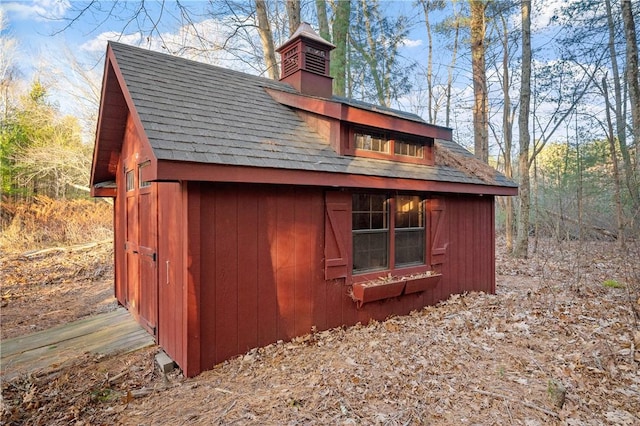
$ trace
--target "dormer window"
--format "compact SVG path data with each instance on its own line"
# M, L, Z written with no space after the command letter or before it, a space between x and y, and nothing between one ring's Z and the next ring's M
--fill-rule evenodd
M406 140L396 139L394 146L394 153L397 155L401 155L411 157L420 158L424 158L423 149L423 145L416 142Z
M433 164L432 148L434 140L430 138L404 134L391 131L359 127L360 126L350 128L348 142L344 148L344 153L348 155L381 159L385 159L393 161L424 164Z
M356 149L360 149L369 151L385 153L389 153L389 147L390 143L386 135L382 133L364 132L360 132L358 131L354 133L354 145Z

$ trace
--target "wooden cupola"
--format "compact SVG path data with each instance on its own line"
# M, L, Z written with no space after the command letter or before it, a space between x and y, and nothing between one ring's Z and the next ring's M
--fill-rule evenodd
M332 78L330 74L330 51L336 47L318 35L308 23L303 22L292 36L277 50L281 55L281 81L289 83L297 90L303 94L327 98L332 98Z

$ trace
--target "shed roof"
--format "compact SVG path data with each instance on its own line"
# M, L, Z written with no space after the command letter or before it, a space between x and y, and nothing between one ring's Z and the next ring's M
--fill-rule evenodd
M350 174L388 178L399 178L516 188L515 184L496 171L491 183L480 174L474 174L453 165L438 163L432 166L340 155L291 108L280 103L267 93L266 89L298 93L288 84L248 74L110 41L111 61L124 95L132 105L158 161L184 162ZM417 115L333 96L332 101L411 121L426 123ZM92 185L105 179L106 158L97 147L92 174ZM96 144L100 144L101 133L111 124L107 118L118 114L104 114L108 104L103 101ZM437 145L467 157L473 157L468 151L452 141L436 140Z

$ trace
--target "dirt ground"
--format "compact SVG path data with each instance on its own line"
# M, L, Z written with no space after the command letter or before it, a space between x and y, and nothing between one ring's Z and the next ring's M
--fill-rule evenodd
M515 260L504 254L504 241L497 241L497 295L474 293L454 296L438 305L382 322L321 332L254 350L189 380L177 372L162 375L152 361L157 348L106 358L82 355L72 367L2 383L2 424L119 424L134 425L181 424L380 424L388 425L435 424L594 425L598 424L640 425L640 251L637 244L624 253L612 242L570 243L544 240L529 260ZM116 307L111 295L110 252L80 250L44 255L27 260L18 256L2 259L2 339L22 334Z
M0 272L1 292L0 308L1 312L1 340L45 329L91 315L116 309L117 303L113 295L113 264L112 241L102 241L97 243L72 246L64 250L58 250L9 255L0 259L2 267Z

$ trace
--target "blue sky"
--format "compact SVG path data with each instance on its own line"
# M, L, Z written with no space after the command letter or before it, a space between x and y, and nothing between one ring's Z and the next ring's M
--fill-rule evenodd
M5 20L2 36L12 38L18 42L14 58L19 70L19 77L27 83L38 77L49 86L50 98L59 105L62 112L79 116L79 111L87 108L87 103L77 102L77 94L79 86L86 85L86 78L79 76L71 69L70 62L77 60L95 85L99 86L103 70L103 56L106 48L107 40L116 40L135 45L144 45L145 41L138 31L139 24L135 21L127 26L124 17L132 14L128 10L138 2L120 2L102 1L70 26L69 17L77 16L78 12L90 3L85 1L51 0L24 0L14 1L0 0L0 4ZM169 25L158 30L166 34L178 33L180 24L176 19L165 20ZM150 14L157 14L161 12L158 1L147 2ZM207 2L197 1L186 1L195 10L204 7ZM125 28L125 36L120 38L120 33ZM164 16L172 11L163 10ZM149 22L139 22L143 27Z
M87 52L91 53L106 47L106 39L115 37L116 33L120 33L126 25L120 17L126 15L126 11L121 9L133 6L135 2L120 2L121 6L111 9L115 2L107 1L98 2L99 11L93 7L79 19L70 25L70 18L77 15L78 11L86 7L90 3L85 1L51 0L28 0L12 1L3 0L0 6L4 11L7 26L5 34L18 39L23 58L30 63L36 62L35 58L41 54L50 55L60 49L67 47L77 54ZM157 13L159 9L156 2L148 2L151 13ZM130 34L135 33L137 28L130 24L125 32ZM162 31L171 31L177 28L173 27L161 28ZM195 5L202 2L188 2Z
M66 28L69 18L88 5L88 1L52 0L0 0L7 24L2 35L18 39L17 62L24 80L31 82L36 74L51 86L50 92L54 101L58 103L64 113L78 115L91 104L78 102L78 87L86 83L69 68L70 60L77 60L82 63L82 67L88 69L94 84L99 86L103 70L103 56L107 40L117 39L126 43L162 50L161 44L166 45L165 51L175 49L190 37L181 22L173 1L166 1L167 7L161 11L158 1L148 0L145 4L149 8L147 12L154 17L162 12L164 27L157 29L163 38L146 39L150 25L149 20L127 22L124 18L132 15L131 9L140 3L136 1L101 1L80 19ZM413 58L426 58L426 35L423 24L418 21L405 46L404 55ZM215 38L217 33L216 21L197 17L209 3L202 0L182 0L189 9L194 20L200 20L199 29L210 38ZM418 20L422 19L422 10L413 8L413 0L384 2L387 9L394 8ZM256 72L220 52L203 59L208 62L249 72ZM548 5L544 8L535 6L540 0L534 0L534 28L543 28L554 9ZM467 80L459 89L459 98L471 99L469 82ZM441 72L446 72L448 52L440 53L434 52L435 60L441 59L443 65ZM452 123L455 128L463 125L459 122ZM148 30L144 35L139 32L140 28ZM124 36L120 39L120 34L125 27ZM471 70L462 69L463 75ZM564 0L546 0L559 2ZM194 58L203 61L202 57Z

